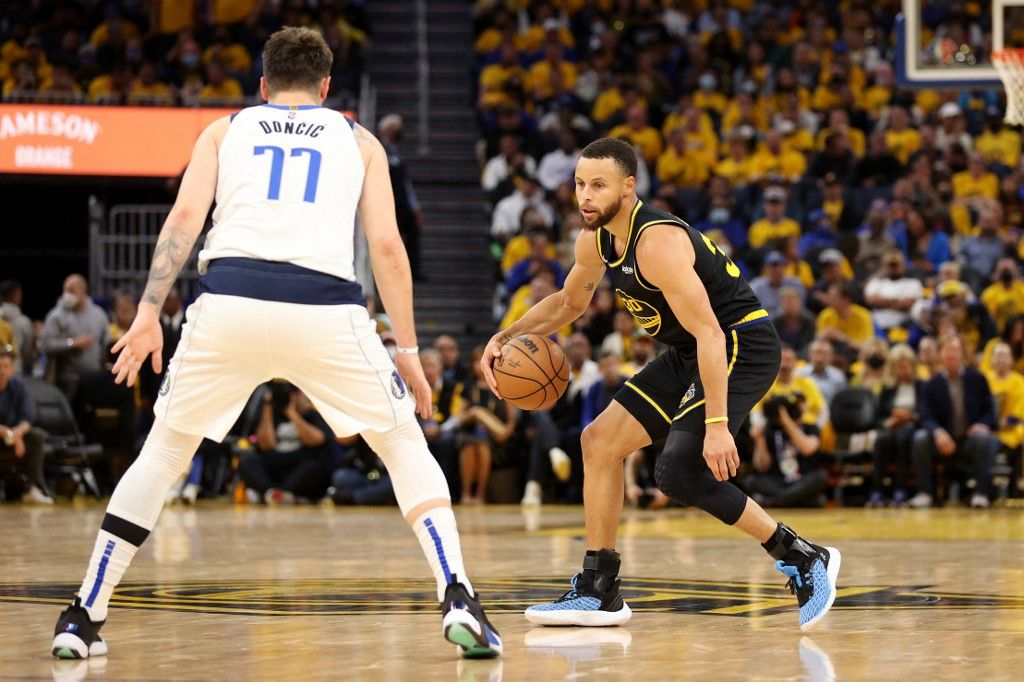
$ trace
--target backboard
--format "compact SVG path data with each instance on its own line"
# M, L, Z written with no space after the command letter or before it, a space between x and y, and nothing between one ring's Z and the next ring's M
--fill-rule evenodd
M895 24L896 45L895 66L898 83L904 87L933 88L1001 88L1002 84L990 58L993 51L1013 47L1024 48L1024 0L903 0L903 9Z

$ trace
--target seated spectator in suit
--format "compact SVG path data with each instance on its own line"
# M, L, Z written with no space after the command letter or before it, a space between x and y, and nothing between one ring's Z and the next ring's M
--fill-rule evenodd
M2 345L0 349L0 464L15 463L15 468L27 479L28 487L22 497L22 502L53 504L52 498L48 495L43 473L44 457L43 451L46 435L40 429L32 427L33 409L31 399L25 386L15 375L14 367L15 351L13 345Z
M917 358L912 348L904 344L898 344L889 350L888 360L889 370L879 396L879 427L873 448L873 468L870 494L866 507L880 507L884 505L883 482L889 466L894 466L891 505L897 507L905 506L907 502L907 486L912 444L919 418L918 402L924 385L917 372Z
M963 463L969 465L976 485L971 501L971 507L988 508L993 464L1000 444L993 434L997 427L993 398L987 380L978 371L964 365L964 353L961 339L952 335L941 339L939 350L942 363L941 371L924 385L920 401L921 429L915 434L913 446L914 472L918 493L909 501L910 507L931 507L935 492L933 482L935 456L939 455L954 464Z
M330 474L334 467L333 433L322 417L318 414L305 394L289 384L275 381L265 393L261 416L255 433L257 450L244 452L239 459L239 473L246 486L268 504L292 504L298 498L317 500L323 497L330 481Z
M744 487L754 500L766 507L797 506L823 506L828 477L824 469L819 466L817 456L820 444L819 428L804 418L805 399L796 394L774 396L763 404L765 423L763 428L750 430L753 441L753 472L744 479Z

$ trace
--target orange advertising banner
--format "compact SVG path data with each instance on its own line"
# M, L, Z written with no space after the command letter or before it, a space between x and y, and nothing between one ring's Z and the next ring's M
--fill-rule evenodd
M0 173L172 177L181 173L189 160L192 148L201 131L215 119L233 113L232 109L137 107L60 106L25 104L2 104L0 108Z

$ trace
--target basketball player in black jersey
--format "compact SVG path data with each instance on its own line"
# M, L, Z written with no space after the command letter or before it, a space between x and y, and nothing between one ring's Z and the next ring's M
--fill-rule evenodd
M549 334L582 316L606 272L625 306L643 329L670 348L626 383L609 406L582 434L587 549L582 570L572 580L572 589L552 603L529 607L525 614L531 622L548 625L618 625L629 620L631 613L618 591L620 558L614 548L623 499L623 461L629 453L668 437L656 465L656 480L662 492L684 505L696 506L757 539L777 563L799 600L801 629L808 629L824 616L834 601L841 557L837 550L812 544L780 524L730 482L740 464L734 437L748 414L775 381L780 362L780 343L770 319L734 263L713 242L675 216L642 203L634 193L637 158L629 144L605 137L586 146L575 171L576 194L585 228L575 242L575 262L561 290L537 303L524 317L490 340L480 363L493 391L498 392L491 367L509 338L524 333Z

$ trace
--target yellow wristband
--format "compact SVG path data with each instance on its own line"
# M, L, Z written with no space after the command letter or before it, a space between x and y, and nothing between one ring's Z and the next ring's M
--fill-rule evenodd
M723 416L719 417L706 418L704 421L705 424L710 424L717 423L728 422L728 416Z

